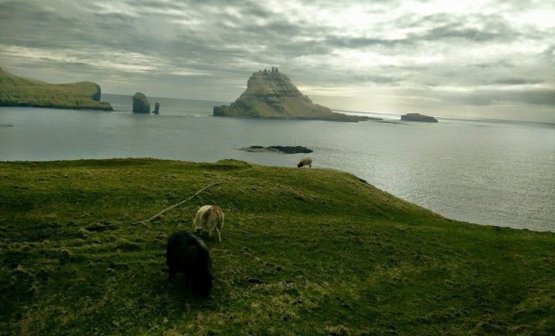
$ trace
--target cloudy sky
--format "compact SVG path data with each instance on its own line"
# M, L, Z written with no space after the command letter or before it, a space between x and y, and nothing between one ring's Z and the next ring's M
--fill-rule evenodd
M555 122L555 2L542 0L399 1L255 0L240 1L218 0L111 0L81 1L59 0L0 0L0 66L16 74L54 82L89 80L99 83L106 93L132 94L141 90L148 95L232 102L244 89L251 72L277 65L306 94L316 102L335 108L350 110L392 113L419 112L442 116L497 118Z

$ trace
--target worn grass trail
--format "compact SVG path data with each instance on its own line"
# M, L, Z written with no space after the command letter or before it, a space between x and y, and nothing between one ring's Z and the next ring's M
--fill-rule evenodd
M482 334L555 335L555 234L488 227L451 221L383 192L345 173L330 170L263 167L229 160L208 164L138 159L34 163L0 163L0 335L105 335L109 334L196 335L458 335ZM218 204L227 215L221 243L205 238L213 258L215 282L211 300L198 300L180 285L168 285L164 257L166 237L177 229L190 230L195 211L202 204ZM213 182L221 182L148 223L136 223L182 201Z

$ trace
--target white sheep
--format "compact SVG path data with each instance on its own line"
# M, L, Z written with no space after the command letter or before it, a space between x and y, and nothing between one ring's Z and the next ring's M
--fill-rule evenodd
M224 214L221 208L217 206L213 205L203 205L197 212L193 222L193 228L196 233L207 232L211 238L215 230L218 235L219 242L222 242L221 235L221 231L224 225Z
M300 168L304 166L309 166L310 169L312 164L312 159L310 158L302 158L297 165L298 168Z

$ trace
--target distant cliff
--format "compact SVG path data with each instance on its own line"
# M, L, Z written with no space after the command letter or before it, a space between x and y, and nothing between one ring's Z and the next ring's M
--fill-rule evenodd
M279 72L277 68L270 69L256 72L249 78L246 91L234 102L230 105L216 106L213 112L214 116L240 117L247 118L288 119L320 120L337 121L349 121L353 122L365 120L370 120L366 117L350 116L333 112L327 107L313 103L306 95L303 95L287 76Z
M51 84L46 82L24 78L12 74L0 68L0 106L23 106L71 109L113 110L112 106L106 102L101 102L101 89L99 85L91 82L82 82L66 84Z

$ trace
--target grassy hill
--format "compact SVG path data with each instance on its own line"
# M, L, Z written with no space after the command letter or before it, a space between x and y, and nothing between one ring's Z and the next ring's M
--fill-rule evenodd
M65 84L51 84L46 82L24 78L12 74L0 68L0 106L23 106L74 109L110 110L114 110L109 103L100 101L101 95L100 87L96 84L91 82L84 82Z
M135 159L33 163L0 163L0 334L11 335L346 335L555 335L555 234L474 225L449 220L383 192L349 174L331 170L266 167L228 160L213 164ZM193 298L181 285L168 285L164 257L167 235L178 229L190 229L195 210L202 204L219 204L227 214L222 242L206 239L212 255L215 284L210 301ZM132 224L176 203L215 181L222 182L159 218L145 224Z

